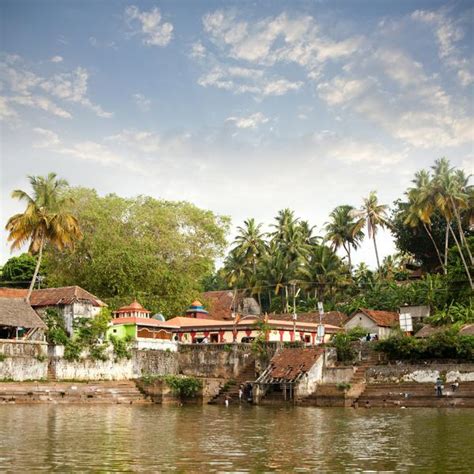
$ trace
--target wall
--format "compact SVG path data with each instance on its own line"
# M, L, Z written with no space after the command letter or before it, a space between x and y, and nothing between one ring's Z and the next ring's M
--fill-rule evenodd
M0 363L0 380L11 380L20 381L45 379L47 376L48 364L47 357L47 344L44 342L0 340L0 354L6 357Z
M380 327L371 319L363 313L357 313L343 326L347 330L352 329L356 327L361 327L371 334L377 334L380 340L388 337L393 330L387 327Z
M335 367L325 368L322 379L322 383L327 384L349 383L354 373L355 368L351 367Z
M295 394L295 399L302 398L308 396L313 393L316 389L317 385L322 381L324 369L324 361L325 357L322 353L317 359L311 368L303 379L299 381L296 387Z
M231 378L237 376L240 371L250 363L254 363L254 360L251 348L251 344L234 344L230 345L222 344L203 344L201 345L180 345L178 351L178 361L180 373L187 375L199 377L220 378Z
M398 383L405 382L434 383L439 375L449 383L457 379L461 382L474 381L474 364L445 364L429 363L421 365L409 365L379 366L371 368L367 371L367 379L369 383Z

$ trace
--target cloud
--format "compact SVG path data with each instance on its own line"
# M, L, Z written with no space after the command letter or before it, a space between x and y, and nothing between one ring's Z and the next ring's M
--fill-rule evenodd
M192 58L199 59L203 59L206 55L206 49L202 43L202 42L198 41L194 43L193 43L191 47L191 50L190 55Z
M54 63L58 63L63 62L63 57L58 55L54 56L49 60Z
M438 44L438 53L441 60L450 68L456 70L459 82L464 86L468 86L474 82L474 65L472 59L468 60L460 57L460 53L457 44L465 37L465 32L453 19L448 17L443 11L436 11L417 10L410 16L415 21L420 22L433 27L435 36Z
M228 117L225 122L230 122L234 124L237 128L246 129L256 129L259 125L267 123L269 120L262 112L258 112L245 117Z
M46 78L39 75L29 69L21 58L6 55L0 63L0 77L8 88L10 93L9 102L24 106L42 110L63 118L71 118L72 114L56 103L54 99L66 102L78 104L91 110L100 117L107 118L111 117L112 113L103 110L101 106L91 102L87 95L88 89L89 73L85 68L79 67L72 72L56 74Z
M303 85L303 81L292 81L276 76L270 76L266 75L265 71L260 69L231 66L216 66L198 79L198 84L204 87L212 86L221 89L227 90L237 94L250 93L259 96L280 96L285 94L290 91L298 90Z
M40 141L35 142L33 145L34 148L50 148L60 144L59 136L53 131L41 128L34 128L33 131L40 135Z
M135 93L131 95L133 99L138 108L143 112L147 112L150 110L151 104L151 100L144 96L143 94L139 93Z
M134 29L134 34L141 34L143 44L150 46L166 46L171 40L173 36L173 26L170 22L162 23L162 19L160 11L157 7L154 8L148 12L139 10L138 7L133 5L126 8L125 11L125 19L132 29L133 25L138 22L140 25L139 30Z
M0 96L0 120L11 119L12 119L16 118L18 114L9 106L9 101L7 97Z
M342 105L350 102L364 93L368 91L373 82L370 78L363 79L342 77L338 76L330 81L318 84L317 89L320 97L331 106Z

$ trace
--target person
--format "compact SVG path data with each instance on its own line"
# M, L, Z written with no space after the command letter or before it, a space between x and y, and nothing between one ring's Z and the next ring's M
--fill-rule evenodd
M229 405L230 399L229 395L226 395L225 398L225 406L228 407Z
M202 341L202 344L208 344L209 342L209 340L207 336L205 336Z
M367 333L366 337L366 341L369 342L371 340L371 336L370 333Z
M242 402L243 392L243 388L241 384L239 387L238 395L239 397L239 401L240 403Z
M451 383L451 387L453 392L457 391L457 390L459 387L459 383L457 379L455 379L455 381Z
M441 378L439 377L438 377L435 384L436 393L437 397L442 397L443 393L442 394L443 386L443 382Z

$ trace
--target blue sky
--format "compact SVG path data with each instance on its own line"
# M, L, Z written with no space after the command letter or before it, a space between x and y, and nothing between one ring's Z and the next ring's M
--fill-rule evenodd
M228 1L5 1L0 2L1 38L0 50L1 223L23 207L9 198L13 188L27 188L26 176L55 172L73 185L93 186L102 194L113 192L126 196L147 194L160 198L191 201L200 206L231 216L235 227L249 216L268 223L281 208L290 207L320 229L334 206L347 203L358 206L371 189L378 190L380 201L390 204L404 192L414 172L443 156L472 173L474 124L473 6L471 2L293 1L232 2ZM374 264L372 245L367 241L354 259ZM0 234L0 263L10 256L3 224ZM379 234L382 256L394 251L389 234Z

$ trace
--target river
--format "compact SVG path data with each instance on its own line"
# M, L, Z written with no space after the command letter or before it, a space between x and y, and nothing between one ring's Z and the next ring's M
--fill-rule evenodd
M63 472L79 471L246 472L356 472L361 471L474 472L474 409L351 409L296 407L291 408L236 406L188 406L182 407L103 405L0 405L0 472L50 471Z

